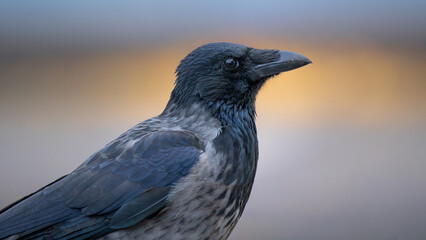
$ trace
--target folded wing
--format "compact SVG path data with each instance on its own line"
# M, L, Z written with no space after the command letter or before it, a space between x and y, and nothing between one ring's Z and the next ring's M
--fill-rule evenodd
M193 133L185 131L158 131L147 133L136 139L124 136L117 139L95 154L86 162L70 174L4 209L0 213L0 238L17 235L23 238L40 239L47 236L53 239L87 239L101 236L118 229L130 227L138 223L157 212L166 206L170 187L180 179L188 174L193 166L198 160L204 148L203 142Z

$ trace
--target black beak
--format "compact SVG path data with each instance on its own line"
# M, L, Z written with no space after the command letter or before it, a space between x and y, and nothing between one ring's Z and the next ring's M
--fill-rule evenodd
M282 72L293 70L306 65L312 63L308 58L300 54L292 52L284 51L279 51L280 57L277 61L261 64L254 67L254 71L257 75L258 79L259 78L269 77L278 74Z

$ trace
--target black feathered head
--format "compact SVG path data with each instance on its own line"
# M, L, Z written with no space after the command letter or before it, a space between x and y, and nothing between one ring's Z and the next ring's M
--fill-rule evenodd
M212 43L201 46L193 51L181 61L176 71L177 76L175 89L173 91L168 105L175 104L182 106L195 103L205 103L212 105L219 102L225 104L243 107L249 104L253 104L258 91L267 79L284 71L292 70L305 65L311 63L309 59L299 54L289 52L274 50L264 50L251 48L243 45L231 43L220 42L218 43Z

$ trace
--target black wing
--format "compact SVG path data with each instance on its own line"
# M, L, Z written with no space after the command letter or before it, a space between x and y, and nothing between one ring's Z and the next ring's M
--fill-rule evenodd
M87 161L73 172L33 194L6 208L0 215L0 238L18 234L23 238L40 239L47 236L53 239L83 239L99 237L115 230L132 226L158 211L166 205L170 187L181 178L189 173L203 151L203 143L197 136L189 132L181 131L160 131L147 134L137 139L122 137L114 141L95 154Z

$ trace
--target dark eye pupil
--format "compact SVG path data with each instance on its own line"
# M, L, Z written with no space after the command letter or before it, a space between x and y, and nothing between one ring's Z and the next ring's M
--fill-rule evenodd
M229 58L225 60L224 63L225 67L232 69L237 67L238 66L238 62L234 59L233 58Z

